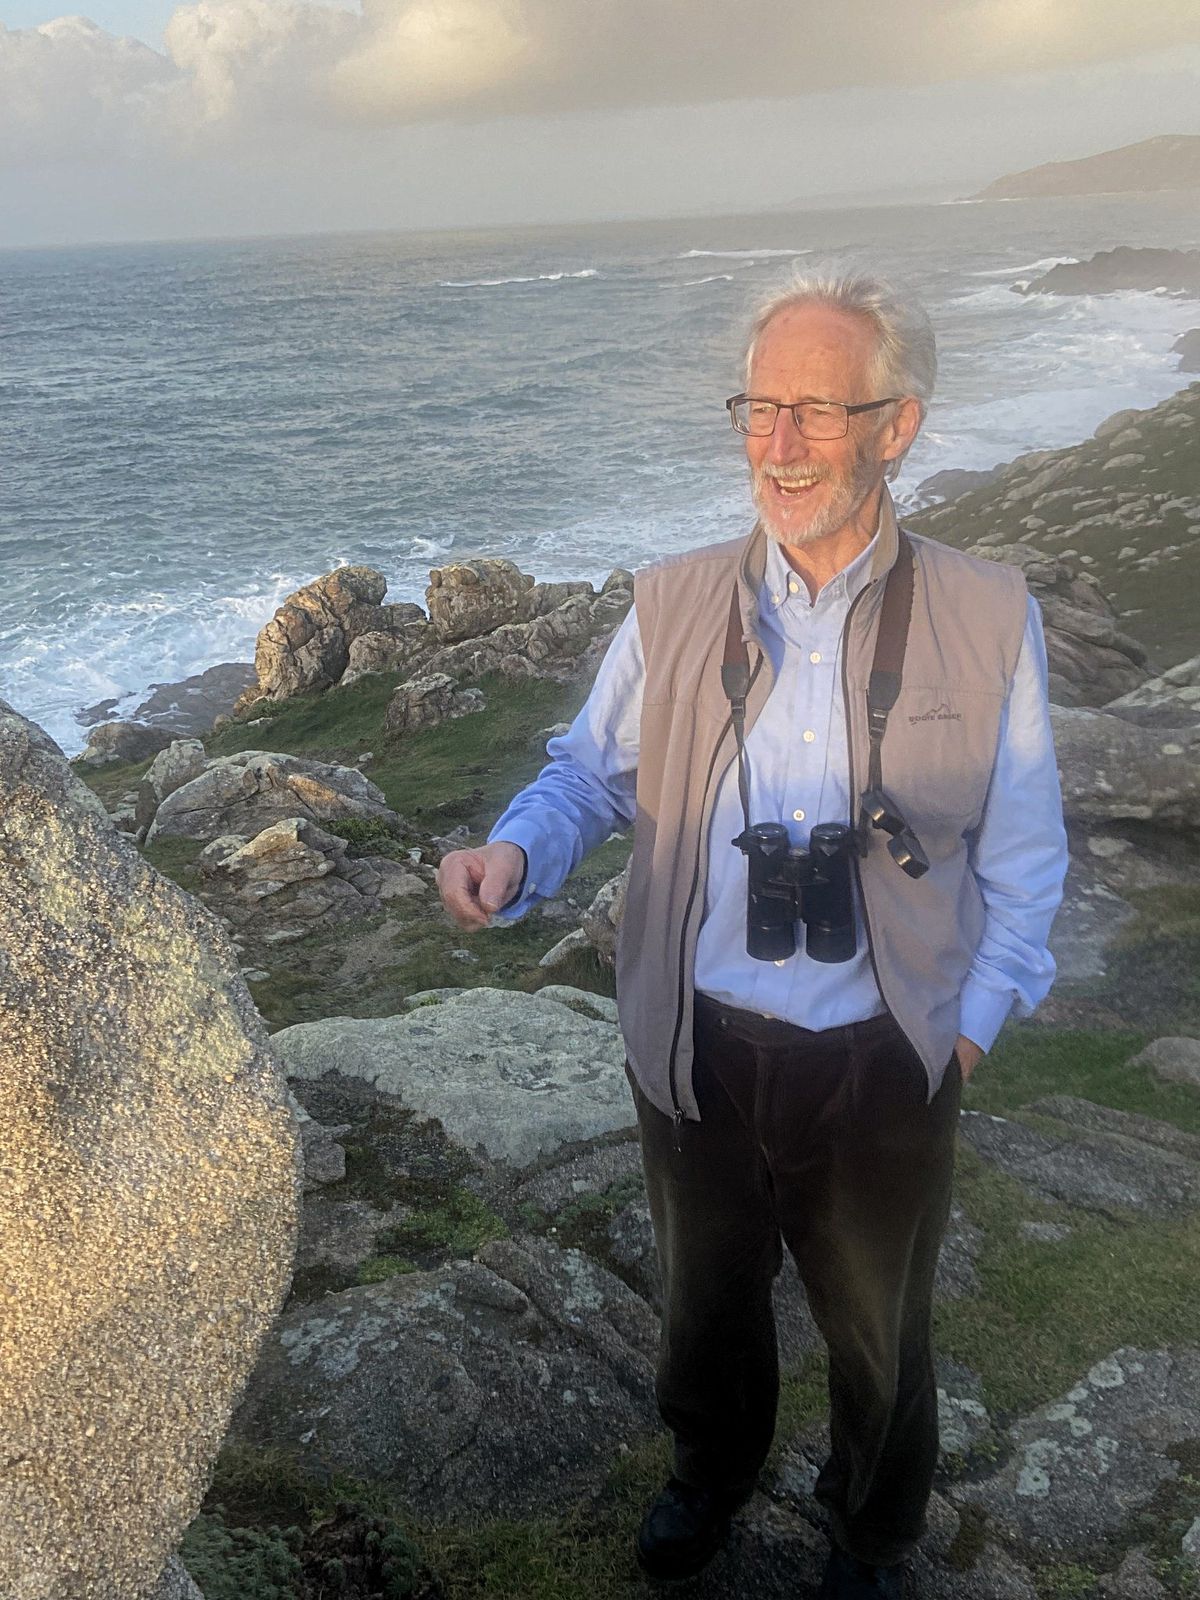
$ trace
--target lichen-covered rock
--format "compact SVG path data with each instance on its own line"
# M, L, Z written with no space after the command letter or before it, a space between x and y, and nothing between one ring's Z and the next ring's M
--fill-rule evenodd
M1144 728L1107 712L1075 707L1051 706L1051 719L1061 782L1064 811L1068 821L1089 825L1133 822L1193 836L1200 813L1200 725L1183 729Z
M198 1508L228 1419L287 1285L295 1237L300 1175L296 1134L281 1073L226 936L205 907L152 870L122 838L48 736L0 702L0 1259L6 1264L0 1311L0 1459L5 1463L0 1561L4 1592L28 1600L145 1600Z
M586 585L587 592L570 595L563 603L528 622L506 623L479 637L474 636L438 650L425 664L425 671L446 673L459 680L472 680L494 672L516 680L535 677L565 680L579 672L581 659L596 635L608 635L631 605L630 592L617 588L595 596Z
M1118 1533L1136 1512L1149 1503L1159 1485L1178 1476L1181 1469L1167 1447L1200 1440L1200 1351L1120 1349L1094 1365L1060 1400L1041 1407L1009 1430L1014 1453L996 1475L980 1483L960 1486L953 1492L960 1503L978 1504L995 1520L1042 1552L1091 1553L1108 1536Z
M446 644L477 637L490 632L503 624L528 620L530 614L527 597L534 587L534 577L522 573L514 563L506 559L482 557L453 563L431 571L426 596L429 617L440 643Z
M389 1479L409 1502L433 1516L548 1514L603 1486L619 1446L636 1441L657 1423L652 1379L658 1327L650 1310L625 1284L580 1253L534 1239L492 1241L476 1257L340 1293L283 1314L232 1428L232 1438L293 1450L311 1468Z
M202 773L168 795L159 806L146 838L149 843L161 834L210 841L226 833L248 838L277 821L298 816L319 823L355 818L372 819L396 825L401 821L387 805L383 792L357 769L285 753L247 750L211 760Z
M346 566L325 575L288 596L259 634L255 650L256 684L243 692L234 708L237 715L260 700L275 700L323 690L339 682L349 663L351 642L361 633L397 633L424 618L420 607L409 604L381 604L388 585L382 573L365 566Z
M1106 704L1105 711L1148 726L1178 727L1191 725L1200 720L1200 656L1194 656Z
M202 772L208 760L204 745L200 738L176 739L158 753L140 782L135 807L135 821L139 829L148 830L163 799Z
M224 834L211 842L196 860L207 884L201 895L240 932L255 934L271 943L287 943L321 928L375 913L387 899L427 894L426 882L401 864L386 857L350 857L346 840L331 834L306 818L290 817L272 825L248 840Z
M272 1038L292 1078L318 1078L330 1071L369 1082L423 1116L438 1116L450 1137L469 1150L520 1168L566 1143L632 1126L635 1116L624 1071L624 1048L617 1026L582 1016L569 1006L532 994L481 987L458 992L439 1003L386 1018L333 1017L280 1029Z
M347 667L339 681L339 686L346 687L365 675L377 673L414 672L438 646L437 635L431 624L422 618L402 625L393 632L376 631L360 634L350 641Z
M626 863L625 868L601 887L582 917L581 927L589 942L603 960L611 964L615 961L616 943L624 912L629 878L630 864Z
M1187 1214L1200 1208L1200 1142L1170 1125L1059 1096L1028 1108L1042 1116L1054 1116L1057 1126L1037 1129L1020 1120L964 1111L960 1120L961 1135L978 1154L1040 1197L1057 1200L1103 1215L1118 1217L1130 1212L1165 1218Z
M384 719L384 731L395 738L409 735L438 725L445 721L484 711L486 706L482 692L475 688L460 689L452 676L442 672L428 672L418 678L398 685L389 702Z

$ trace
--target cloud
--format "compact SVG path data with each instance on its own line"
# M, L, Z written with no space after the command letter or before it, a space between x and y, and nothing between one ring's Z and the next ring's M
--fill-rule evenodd
M9 30L0 23L0 161L12 165L118 152L137 142L146 124L179 83L180 74L168 60L138 40L115 37L81 16L66 16L33 29Z
M217 142L251 127L381 127L440 120L466 122L515 115L790 98L852 86L908 86L1087 65L1200 41L1200 7L1188 0L912 0L883 23L878 0L757 0L752 9L730 0L360 0L355 10L313 0L193 0L176 8L165 29L165 56L133 40L117 39L81 18L65 18L33 30L0 30L0 130L6 156L59 155L69 147L143 141ZM804 142L794 117L783 136ZM767 116L762 137L781 136Z

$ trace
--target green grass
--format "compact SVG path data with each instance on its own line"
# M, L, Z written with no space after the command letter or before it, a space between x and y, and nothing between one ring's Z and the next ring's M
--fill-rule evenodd
M1008 1414L1027 1411L1064 1393L1096 1360L1123 1345L1158 1346L1193 1343L1200 1320L1200 1219L1120 1223L1032 1200L1017 1183L984 1164L969 1148L960 1148L956 1194L970 1217L984 1228L986 1241L977 1265L982 1289L979 1297L941 1304L935 1308L935 1344L941 1353L958 1359L982 1375L988 1408ZM1020 1221L1041 1217L1068 1222L1073 1231L1067 1240L1043 1243L1020 1233Z
M1046 1029L1032 1024L1006 1029L992 1053L980 1064L964 1094L964 1108L1002 1116L1046 1095L1071 1095L1122 1111L1134 1112L1170 1122L1185 1130L1200 1133L1200 1095L1187 1085L1160 1083L1147 1068L1127 1065L1152 1036L1146 1033Z
M377 1248L382 1255L407 1258L451 1257L458 1259L469 1257L487 1241L509 1236L508 1226L479 1197L469 1190L460 1186L454 1188L441 1202L414 1214L395 1226L384 1230L376 1239Z

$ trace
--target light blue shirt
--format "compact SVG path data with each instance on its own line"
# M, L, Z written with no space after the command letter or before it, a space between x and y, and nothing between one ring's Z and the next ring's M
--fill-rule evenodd
M970 864L986 907L983 935L962 989L959 1032L988 1051L1011 1009L1027 1016L1049 990L1056 969L1046 942L1061 895L1068 854L1048 708L1046 656L1039 607L1030 596L1024 637L1001 721L996 759L983 817L970 845ZM816 822L850 820L847 740L841 683L841 636L849 605L868 581L874 543L822 588L814 601L774 540L769 542L759 609L762 640L776 673L776 682L746 741L751 791L751 821L785 821L793 844L803 845ZM549 766L511 804L488 836L520 845L529 860L521 898L496 916L509 921L556 892L589 850L633 823L644 665L635 611L629 612L610 646L586 703L567 733L548 741ZM746 860L730 842L744 827L733 761L717 789L705 905L694 966L695 988L727 1003L817 1031L863 1020L886 1010L870 965L861 913L857 954L847 963L818 963L807 957L800 925L795 956L779 963L757 961L745 954Z

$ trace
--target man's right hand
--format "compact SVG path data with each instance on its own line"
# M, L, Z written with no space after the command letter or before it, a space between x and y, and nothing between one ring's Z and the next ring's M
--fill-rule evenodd
M507 904L514 896L526 871L526 853L517 845L502 840L476 849L453 851L444 857L438 869L437 884L445 908L458 926L469 931L478 931L488 926L492 914Z

